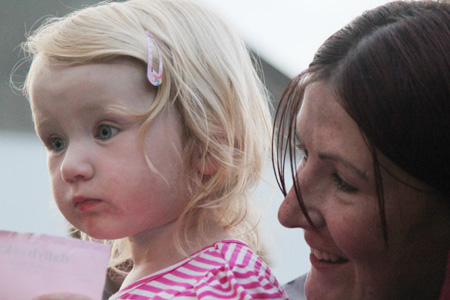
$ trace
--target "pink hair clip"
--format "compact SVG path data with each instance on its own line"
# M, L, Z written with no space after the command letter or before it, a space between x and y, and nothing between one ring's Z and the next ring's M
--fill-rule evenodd
M158 45L155 40L152 36L147 30L146 33L148 52L147 74L147 77L149 81L152 85L157 86L161 85L162 81L163 70L163 66L161 54ZM152 48L153 50L152 44L154 45L158 53L159 61L159 68L158 72L155 71L153 67L153 61Z

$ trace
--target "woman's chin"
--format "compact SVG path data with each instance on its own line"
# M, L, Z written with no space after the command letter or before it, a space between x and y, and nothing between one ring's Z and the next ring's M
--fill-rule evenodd
M311 300L353 300L351 295L353 294L351 286L349 286L349 282L353 280L347 276L345 271L338 275L328 277L313 268L312 268L308 274L305 284L305 293L306 299Z

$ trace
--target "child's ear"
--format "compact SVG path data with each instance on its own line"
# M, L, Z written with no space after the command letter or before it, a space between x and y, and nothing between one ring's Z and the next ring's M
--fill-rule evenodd
M213 160L209 154L203 155L199 149L197 149L197 154L196 152L197 160L196 164L197 170L198 172L206 176L210 176L216 173L218 167L217 162Z

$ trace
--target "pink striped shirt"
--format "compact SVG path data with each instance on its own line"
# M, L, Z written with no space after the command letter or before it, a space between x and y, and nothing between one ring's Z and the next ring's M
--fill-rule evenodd
M120 300L124 299L145 300L152 299L156 300L173 299L288 299L286 294L266 264L241 241L235 240L223 240L201 250L180 262L142 279L126 287L110 297L110 300Z

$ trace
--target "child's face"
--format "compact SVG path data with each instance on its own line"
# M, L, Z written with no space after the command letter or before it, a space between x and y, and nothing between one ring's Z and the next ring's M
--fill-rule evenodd
M187 193L181 154L182 143L179 117L164 110L150 126L145 135L145 151L157 172L151 170L145 159L139 133L140 123L125 115L109 110L110 106L122 106L136 112L145 112L156 98L154 88L147 82L145 66L135 62L123 61L121 62L65 67L55 67L41 66L31 86L31 104L37 133L47 149L49 171L54 197L59 208L68 221L77 228L95 238L104 239L112 239L151 234L153 229L160 233L171 231L174 222L184 208Z

